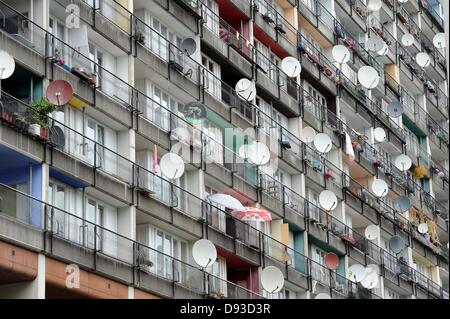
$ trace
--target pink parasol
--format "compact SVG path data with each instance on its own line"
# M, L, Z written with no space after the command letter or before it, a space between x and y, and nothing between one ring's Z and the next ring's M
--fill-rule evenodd
M262 208L250 207L244 207L244 209L236 210L232 211L231 214L236 218L243 221L262 221L267 222L272 220L271 214L266 210Z

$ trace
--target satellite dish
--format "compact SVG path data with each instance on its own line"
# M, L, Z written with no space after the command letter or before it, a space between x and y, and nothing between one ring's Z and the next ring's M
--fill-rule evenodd
M433 43L436 48L440 49L444 49L446 46L446 44L445 33L437 33L433 38Z
M396 157L394 162L396 167L401 171L403 171L403 172L409 169L412 165L412 161L409 156L408 156L404 154L400 154L400 155Z
M15 68L15 63L14 59L8 52L1 50L0 51L0 80L6 79L10 77L14 72Z
M405 33L401 38L401 41L403 45L407 47L411 46L414 42L415 40L413 35L409 33Z
M68 81L62 80L54 80L48 85L46 92L46 96L49 101L53 104L59 106L65 105L67 103L72 99L74 93L71 85Z
M366 270L365 267L359 264L355 264L351 266L350 266L348 270L348 278L352 281L357 283L363 280L366 274Z
M328 294L324 293L320 293L316 295L315 299L332 299Z
M372 183L372 190L375 195L376 196L380 198L386 196L388 192L388 186L386 182L384 180L380 179L374 179L374 181Z
M377 238L378 238L378 226L373 224L369 225L365 228L365 237L369 240L373 240Z
M397 118L399 117L403 114L404 110L402 103L401 103L398 101L394 100L390 102L387 107L387 112L391 118Z
M236 83L235 90L237 94L242 100L249 101L254 99L256 95L256 87L254 82L249 80L246 78L242 78Z
M284 276L280 269L274 266L269 266L265 267L261 274L261 282L262 286L266 291L270 293L274 293L278 292L283 288L284 284Z
M188 37L190 38L185 38L181 43L181 49L189 56L190 56L194 53L195 53L197 46L195 39Z
M378 51L377 52L378 55L383 56L387 55L387 54L389 50L389 48L387 44L385 43L384 42L382 49Z
M50 142L60 149L64 149L65 145L65 136L63 130L58 126L53 126L49 128L49 138Z
M431 62L430 58L428 54L424 52L418 52L416 56L416 61L419 66L423 68L428 67Z
M409 0L396 0L400 3L405 3Z
M380 0L369 0L368 5L367 3L367 8L371 11L378 11L382 6L382 1Z
M316 135L316 131L311 127L307 126L309 127L304 127L302 130L302 137L301 135L302 140L306 143L310 143L313 142Z
M380 273L380 267L376 264L370 264L366 266L366 270L369 269L370 269L375 272L379 275Z
M368 50L374 52L378 52L384 48L385 43L382 38L376 35L374 35L367 40L366 45Z
M332 52L333 59L340 64L343 64L348 62L350 58L350 52L348 48L346 46L342 45L337 45L333 47Z
M160 168L163 175L170 179L176 179L182 176L184 172L185 167L183 159L178 155L174 153L165 153L167 154L163 155L160 161Z
M420 223L418 226L418 232L422 234L424 234L428 232L428 224L426 223Z
M319 197L319 201L320 205L324 210L329 211L330 211L336 208L337 206L338 201L336 196L332 191L328 190L324 190L320 193Z
M268 163L270 159L270 153L269 149L264 143L258 142L254 142L248 146L248 157L251 162L259 166L264 165Z
M193 125L201 123L207 118L207 111L205 105L197 101L192 101L186 104L185 104L183 108L182 109L182 113L187 122Z
M405 196L401 196L396 199L395 200L393 204L395 210L401 213L403 213L410 209L411 205L411 201L410 201L409 197Z
M374 137L375 141L380 142L380 143L386 140L386 133L384 129L380 127L378 127L374 129Z
M314 136L314 145L317 151L321 153L327 153L331 150L332 146L332 142L330 137L326 134L324 133L320 133Z
M379 277L377 273L377 272L370 268L366 267L365 271L365 275L361 282L360 282L363 287L367 289L372 289L377 287L379 281Z
M389 246L390 250L396 254L400 253L405 247L405 243L403 239L400 236L396 235L389 240Z
M207 268L213 264L214 264L217 258L217 252L216 248L212 242L206 239L200 239L193 244L192 251L194 261L202 268Z
M281 62L281 68L284 73L289 77L292 77L290 78L296 77L300 74L301 70L301 65L298 59L297 59L293 57L289 56L284 58Z
M379 77L378 73L375 68L374 68L370 66L364 66L359 69L358 74L358 79L362 86L368 89L372 89L376 87L378 85L379 81Z
M324 257L324 261L326 266L333 271L339 266L339 258L336 254L332 252L327 252Z
M244 144L240 146L238 150L238 154L240 157L244 159L248 159L249 157L249 146L248 144Z

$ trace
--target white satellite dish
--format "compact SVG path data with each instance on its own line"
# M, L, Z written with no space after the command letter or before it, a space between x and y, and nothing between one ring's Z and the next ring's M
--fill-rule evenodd
M367 4L367 8L371 11L378 11L382 6L382 1L380 0L369 0Z
M160 168L163 175L170 179L176 179L182 176L184 172L185 167L183 159L178 155L174 153L167 153L161 157L160 164Z
M378 85L379 81L379 77L378 73L375 68L374 68L370 66L362 66L358 71L358 79L362 86L366 88L367 89L372 89L376 87Z
M248 157L251 162L259 166L264 165L268 163L270 159L270 151L269 149L264 143L260 142L254 142L248 146L248 152L249 156Z
M408 47L412 45L414 43L415 39L413 35L409 33L405 33L401 38L401 42L404 46Z
M396 0L400 3L405 3L410 0Z
M302 130L302 134L301 138L303 142L308 143L309 143L313 142L316 135L316 131L311 127L307 126L309 127L304 127Z
M0 51L0 80L6 79L10 77L14 72L15 68L15 63L14 59L8 52L1 50Z
M384 129L380 127L378 127L374 129L374 137L375 141L380 142L380 143L386 140L386 133Z
M348 278L352 281L357 283L363 280L366 274L366 270L365 267L359 264L355 264L351 266L350 266L348 270Z
M326 153L327 153L331 150L332 146L332 142L330 137L326 134L324 133L320 133L314 136L314 145L317 151L323 154Z
M261 273L261 278L260 278L263 289L270 293L276 293L280 291L283 287L284 285L284 276L280 269L274 266L268 266L264 268L264 269Z
M397 168L401 171L406 171L411 168L412 162L412 161L410 157L404 154L400 154L400 155L396 157L394 163Z
M190 56L194 53L195 53L197 46L195 39L188 37L190 38L184 38L186 39L182 40L181 45L180 44L182 50L189 56Z
M377 237L378 239L378 232L379 234L378 226L373 224L369 225L365 228L365 237L369 240L375 240Z
M430 65L431 61L431 60L428 54L424 52L418 52L416 56L416 61L419 66L423 68L424 68Z
M369 269L370 269L375 272L379 275L380 275L380 269L379 265L375 264L370 264L366 266L366 270Z
M235 90L237 94L242 100L249 101L254 99L256 95L256 87L254 82L246 78L242 78L236 83Z
M365 275L361 282L360 282L363 287L367 289L372 289L377 287L379 281L379 277L377 273L377 272L370 268L366 267L365 271Z
M384 180L380 179L374 179L374 180L372 183L372 190L375 195L376 196L380 198L386 196L388 192L388 185Z
M324 293L320 293L316 295L314 299L332 299L328 294Z
M238 150L238 154L241 158L246 159L250 158L249 157L249 146L248 144L244 144L240 146Z
M418 232L421 234L424 234L428 232L428 224L426 223L420 223L417 228L418 228Z
M342 45L335 45L332 50L332 55L334 60L340 64L343 64L348 62L350 58L350 52L348 48L346 46Z
M320 193L319 197L319 201L320 205L323 209L327 211L331 211L335 209L337 207L338 201L336 196L332 191L328 190L324 190Z
M289 56L284 58L281 62L281 69L287 76L292 78L296 77L300 74L301 70L301 65L298 59L297 59L293 57Z
M377 50L377 54L380 56L384 56L387 55L387 54L389 50L389 46L385 43L384 42L382 49L378 51Z
M446 44L445 33L437 33L433 38L433 43L436 48L440 49L444 49L446 46Z
M376 35L374 35L368 39L366 43L367 49L370 51L374 52L378 52L384 48L385 43L382 38Z
M200 239L195 242L192 248L193 259L199 266L203 268L207 268L213 264L214 264L217 258L217 252L216 248L212 242L206 239Z
M389 116L393 118L397 118L401 116L403 114L404 110L403 104L400 102L396 100L390 101L387 107L387 112Z

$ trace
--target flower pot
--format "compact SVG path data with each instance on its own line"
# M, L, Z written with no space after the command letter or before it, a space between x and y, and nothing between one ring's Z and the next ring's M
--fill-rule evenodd
M29 127L29 133L37 136L40 136L41 132L41 126L38 124L31 124Z

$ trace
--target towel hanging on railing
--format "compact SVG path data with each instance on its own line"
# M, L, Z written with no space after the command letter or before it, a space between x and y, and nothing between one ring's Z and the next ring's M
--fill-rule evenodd
M355 156L355 154L352 145L351 139L348 133L346 131L345 133L345 152L348 157L349 160L352 161L354 160Z

